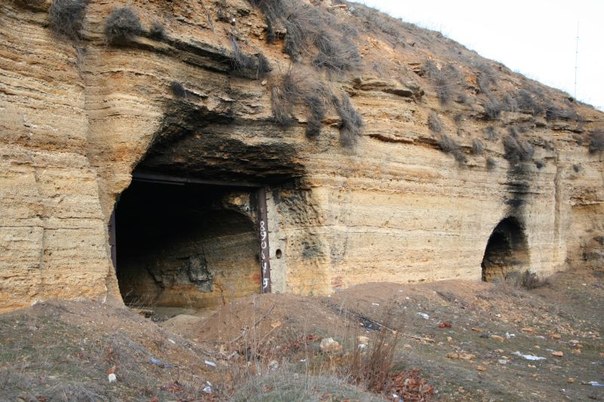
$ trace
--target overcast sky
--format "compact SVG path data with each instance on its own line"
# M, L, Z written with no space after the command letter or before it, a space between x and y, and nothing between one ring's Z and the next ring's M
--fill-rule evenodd
M437 31L488 58L501 62L511 69L553 87L561 89L582 101L604 110L604 0L510 0L498 2L490 2L482 0L355 0L408 22ZM575 65L577 69L576 94L575 89Z

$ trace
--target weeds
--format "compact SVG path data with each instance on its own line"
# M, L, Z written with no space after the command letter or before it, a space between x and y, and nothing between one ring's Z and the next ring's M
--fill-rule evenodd
M457 162L461 165L464 165L467 161L467 159L457 143L451 137L446 134L441 134L437 139L437 143L441 151L448 154L452 154Z
M50 25L53 31L70 39L75 40L80 38L82 28L88 4L88 0L54 0L49 9L49 19Z
M296 0L252 0L252 3L261 9L265 15L268 28L268 41L273 42L278 38L274 27L280 24L284 26L286 30L284 41L284 51L295 61L299 61L305 56L313 57L313 64L318 68L322 68L332 71L347 71L357 69L361 63L361 58L357 48L350 38L351 28L339 24L333 16L319 7L305 4Z
M429 78L435 88L438 97L441 104L444 105L448 104L457 92L457 87L460 79L460 75L456 68L453 65L449 64L442 68L439 68L432 60L428 60L424 65L423 70L423 74Z
M174 81L170 83L170 88L174 96L181 98L186 97L186 89L180 82Z
M106 21L104 31L108 43L114 45L123 45L129 43L137 36L141 35L143 29L139 18L135 11L127 6L123 7L114 8Z
M517 94L516 98L516 102L520 110L525 112L530 113L535 116L542 114L544 110L542 105L535 98L530 92L525 89L520 89Z
M164 26L160 23L156 21L154 22L153 22L149 30L149 37L156 40L161 40L165 38L165 31Z
M254 77L258 79L263 77L272 70L268 60L264 55L260 53L254 56L247 55L242 52L235 38L231 37L232 51L232 63L231 70L237 75L245 77Z
M496 120L500 115L503 109L502 105L499 101L492 97L489 97L489 98L484 106L485 113L485 117L489 120Z
M497 138L497 132L494 126L487 126L485 130L485 136L488 141L495 141Z
M491 171L495 169L497 165L497 163L495 159L493 157L489 156L486 160L486 167L488 171Z
M431 131L435 133L441 133L443 129L443 126L441 121L437 114L433 111L429 113L428 120L428 126Z
M527 290L531 290L547 286L549 286L549 281L546 279L540 279L536 273L525 270L520 276L517 281L517 286L521 287Z
M350 101L349 96L344 92L340 98L340 99L334 97L334 104L337 112L341 119L340 128L340 142L343 147L352 147L356 144L362 132L363 122L361 115L356 110Z
M475 138L472 143L472 153L475 155L482 155L484 152L484 146L481 140L477 138Z
M604 151L604 131L593 131L590 136L589 149L589 153L594 154L594 153L598 153Z
M526 141L518 138L512 134L505 137L503 142L505 154L504 155L505 159L506 159L512 163L525 162L531 160L534 154L534 149L532 145Z

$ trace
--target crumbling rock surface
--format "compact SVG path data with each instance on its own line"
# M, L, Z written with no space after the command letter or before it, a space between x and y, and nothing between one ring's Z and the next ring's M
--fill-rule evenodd
M114 301L126 296L112 260L111 217L122 195L139 173L162 175L183 182L225 186L226 193L238 193L243 185L252 199L260 188L265 190L272 291L316 294L373 281L415 282L452 278L479 279L489 239L501 221L511 217L519 221L527 251L524 267L542 276L574 264L601 266L604 204L602 150L590 144L590 134L603 130L603 113L483 58L438 34L396 21L360 5L332 7L330 0L313 3L330 27L318 27L323 41L335 29L347 29L350 48L323 47L305 49L296 63L288 53L286 28L269 25L262 11L245 0L172 2L135 0L129 4L141 20L142 32L127 43L112 47L104 37L106 18L121 2L89 2L79 34L71 38L56 33L48 17L49 2L3 1L0 11L0 310L15 309L40 299L81 297ZM242 203L250 212L229 242L210 231L186 246L169 248L161 241L152 252L170 249L174 264L156 257L146 283L153 303L175 303L174 294L201 301L221 276L198 245L211 240L229 257L245 249L246 271L237 271L234 257L223 296L258 291L261 277L258 204ZM311 71L310 76L323 91L318 97L296 95L286 108L288 125L277 124L270 96L290 71ZM334 59L317 66L317 51L324 62L330 48L335 55L350 52L362 62L334 71ZM336 109L344 94L350 98L348 114ZM440 123L438 133L427 122L434 114ZM204 209L220 218L228 209ZM352 136L345 147L341 145L342 130ZM310 124L318 135L306 138ZM319 100L310 106L299 99Z

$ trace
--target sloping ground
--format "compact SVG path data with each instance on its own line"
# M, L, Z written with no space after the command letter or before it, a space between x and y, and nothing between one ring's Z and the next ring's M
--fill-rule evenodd
M392 372L403 372L397 385L395 376L388 376L390 391L405 383L407 400L596 400L604 399L604 389L589 382L604 383L604 351L601 314L604 309L603 271L566 271L551 278L549 285L529 291L509 283L494 284L454 281L418 285L368 284L342 291L326 299L282 295L252 296L223 306L212 314L177 316L159 325L126 309L84 302L50 302L0 316L0 385L2 400L50 401L83 400L378 400L379 396L360 390L369 378L359 378L353 359L373 354L377 345L394 345ZM321 353L320 342L330 336L343 346L342 352ZM367 352L355 352L359 336L369 337ZM380 367L389 367L389 354L374 358ZM118 381L110 384L107 374L114 372ZM520 355L546 358L534 362ZM356 379L361 388L346 383Z

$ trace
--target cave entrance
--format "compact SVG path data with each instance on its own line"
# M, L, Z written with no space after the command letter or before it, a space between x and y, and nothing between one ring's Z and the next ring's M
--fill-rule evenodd
M154 175L135 174L131 185L122 194L115 208L113 225L115 249L114 260L119 287L125 303L129 306L203 308L213 306L231 299L261 292L263 279L260 260L259 217L258 194L263 190L258 188L197 181Z
M520 272L529 268L529 256L527 239L522 224L514 217L507 217L500 222L495 228L489 238L481 265L482 269L482 281L492 281L500 279L505 279L511 272Z

